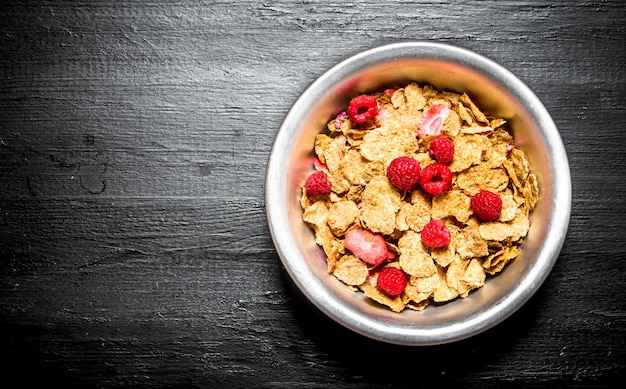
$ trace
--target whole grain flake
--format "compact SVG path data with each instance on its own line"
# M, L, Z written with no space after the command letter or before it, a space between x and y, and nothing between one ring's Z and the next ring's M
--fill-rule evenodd
M407 309L421 311L429 305L467 297L519 256L520 247L530 228L530 216L539 198L538 183L523 150L514 146L514 139L504 119L490 116L480 110L467 94L437 90L431 86L413 82L403 86L357 97L322 129L311 146L315 154L316 177L309 179L309 189L303 181L301 203L303 210L303 221L312 228L317 243L327 255L328 272L349 287L397 313ZM489 221L484 221L485 210L472 208L472 198L485 191L489 191ZM398 158L420 166L394 170L390 181L388 166ZM428 225L428 237L431 247L422 240L423 228ZM432 234L434 224L437 234L445 233L445 240ZM475 198L474 208L486 203ZM403 171L413 176L402 177Z

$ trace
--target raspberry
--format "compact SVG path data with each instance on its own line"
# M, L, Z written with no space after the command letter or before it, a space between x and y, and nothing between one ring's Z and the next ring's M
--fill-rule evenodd
M451 164L454 154L454 146L453 142L449 139L445 137L437 137L431 141L430 146L429 153L431 157L432 157L440 163L447 165Z
M331 191L331 184L328 180L325 171L320 170L311 174L306 180L305 185L305 189L307 194L312 196L329 194Z
M421 238L424 243L428 246L432 248L440 248L444 247L448 245L451 239L450 232L444 223L440 220L436 219L432 220L424 226L421 232Z
M501 213L502 205L502 201L498 194L485 190L483 190L471 197L470 203L474 213L477 217L483 221L492 221L497 219Z
M401 294L405 289L407 284L407 277L405 273L400 269L392 266L390 266L381 270L378 276L377 283L377 287L385 293L391 296L397 296Z
M346 233L344 243L346 248L352 252L356 256L365 262L372 265L378 265L387 259L388 253L387 245L382 235L376 234L370 231L361 229L353 229Z
M418 124L418 137L422 138L427 135L431 135L436 136L440 134L445 120L451 110L446 105L440 104L436 104L431 106L428 110L424 112Z
M373 118L377 115L378 111L378 104L375 98L371 96L367 95L361 95L353 98L350 102L347 109L347 113L352 121L358 123L363 123Z
M421 173L421 169L418 161L412 158L406 156L402 156L392 160L387 169L387 176L389 179L398 189L408 191L412 190L419 182Z
M428 166L422 170L420 181L420 184L423 189L430 194L435 195L439 195L443 193L452 186L452 173L449 167L440 163L435 163Z

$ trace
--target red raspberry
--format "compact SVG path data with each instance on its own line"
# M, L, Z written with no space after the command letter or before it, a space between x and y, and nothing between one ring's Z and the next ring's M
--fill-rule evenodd
M407 284L407 277L405 273L400 269L392 266L390 266L381 270L378 276L377 283L377 287L385 293L391 296L397 296L401 294L405 289Z
M325 172L321 170L313 173L306 179L305 186L306 194L312 196L329 194L331 191L331 184L328 180Z
M437 137L431 141L430 146L429 153L431 157L432 157L440 163L447 165L451 164L454 154L454 146L453 142L449 139L445 137Z
M449 167L440 163L435 163L428 166L422 170L420 181L421 187L427 192L433 195L439 195L451 188L453 175Z
M470 203L474 213L477 217L483 221L492 221L497 219L501 213L502 205L502 201L498 194L492 192L487 190L483 190L471 197Z
M419 162L412 158L406 156L402 156L392 160L387 169L387 176L392 183L400 190L409 191L413 189L420 181L421 170Z
M421 238L424 243L428 246L432 248L441 248L446 246L449 244L451 237L450 232L444 223L440 220L436 219L432 220L424 226L421 232Z
M388 252L387 245L382 235L376 234L368 230L358 229L354 229L346 232L344 243L346 248L352 252L356 256L365 262L372 265L378 265L388 258Z
M352 121L358 123L363 123L373 118L377 115L378 111L378 104L375 98L371 96L367 95L361 95L353 98L350 102L347 109L347 113Z
M428 135L438 136L442 130L443 124L450 112L450 110L446 105L440 104L435 104L426 111L423 114L418 124L418 137L422 138Z

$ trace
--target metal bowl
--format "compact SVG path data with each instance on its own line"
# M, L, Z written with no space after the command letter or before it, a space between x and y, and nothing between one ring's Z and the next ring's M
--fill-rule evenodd
M273 241L286 271L305 296L318 308L337 322L362 335L390 343L408 345L429 345L453 342L478 334L498 324L518 310L541 286L556 262L567 232L571 207L571 185L568 161L560 135L550 115L535 94L513 74L493 61L466 49L437 43L409 42L388 45L368 50L345 60L328 70L309 86L291 108L275 138L267 166L265 191L266 211ZM310 172L314 136L325 128L327 121L346 107L350 99L358 94L376 91L410 81L432 84L436 88L468 93L489 114L506 119L512 128L516 143L527 154L531 168L538 178L540 197L530 219L531 227L518 257L496 276L488 279L483 287L472 292L468 298L428 307L422 311L406 310L398 314L374 303L361 293L355 293L326 271L325 254L315 243L313 231L302 222L302 211L299 201L301 184Z

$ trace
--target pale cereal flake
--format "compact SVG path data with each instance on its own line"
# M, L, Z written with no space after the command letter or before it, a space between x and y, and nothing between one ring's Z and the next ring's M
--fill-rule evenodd
M466 298L471 290L478 288L483 286L486 278L485 272L479 261L475 259L467 260L458 259L449 265L446 275L446 280L449 287L455 289L461 298Z
M481 237L486 240L503 241L516 241L521 238L526 236L529 228L529 219L525 214L518 212L516 216L512 221L504 223L499 221L490 222L479 225L479 232Z
M493 192L499 192L504 190L508 185L509 181L509 177L504 169L500 168L491 168L486 165L488 164L479 164L468 169L457 176L456 184L468 195L472 196L483 190L489 190Z
M410 203L402 202L401 206L396 215L396 229L400 231L405 231L409 229L409 226L407 222L407 218L412 211L413 206Z
M339 169L329 170L327 173L327 179L331 184L332 192L337 194L341 196L347 192L351 188L351 184L349 180L345 177Z
M514 219L516 215L518 210L518 206L512 194L508 189L506 191L499 193L500 197L502 201L502 209L498 220L502 222L506 222L510 221Z
M416 311L421 311L425 309L430 303L430 299L426 299L418 303L410 302L406 303L406 308Z
M424 192L418 190L412 192L410 196L411 209L406 218L406 222L409 228L410 229L417 232L421 231L424 226L431 220L431 205L432 201L430 195L424 193Z
M460 172L474 165L479 164L482 160L483 152L487 149L490 144L489 140L486 135L480 134L470 134L466 135L461 135L454 139L453 142L455 149L455 154L450 166L451 172Z
M451 240L449 244L445 247L441 248L435 248L431 250L431 256L438 266L446 267L455 259L457 255L456 251L459 231L459 228L453 225L447 225L448 229L451 234Z
M363 138L363 142L360 146L360 151L364 158L371 161L380 161L387 165L395 158L400 156L407 155L418 149L418 143L416 135L417 129L415 120L411 120L411 116L401 116L389 114L381 127L370 130Z
M312 204L304 210L303 216L303 220L308 223L312 225L318 225L325 224L327 220L328 216L328 207L324 201L317 201Z
M496 129L489 137L490 143L490 147L488 147L483 155L483 159L489 168L494 168L501 167L508 157L508 151L507 149L511 144L513 140L509 133L502 129Z
M374 285L367 281L359 286L366 296L379 303L388 306L392 311L397 312L401 312L405 308L405 304L401 296L397 296L393 297L388 295L381 291Z
M424 109L427 100L427 96L424 96L423 91L418 85L417 83L411 83L404 88L404 95L406 99L406 104L408 109L412 111L419 111Z
M406 108L407 100L405 95L404 88L400 88L396 90L395 90L391 98L391 103L394 108L400 110L398 109Z
M323 240L323 248L325 253L327 257L327 271L332 272L336 264L340 257L344 254L346 250L343 241L329 237Z
M509 154L509 158L502 164L507 171L511 179L513 184L519 192L523 191L524 184L529 174L529 167L527 159L524 153L518 148L513 148Z
M327 221L332 231L336 236L341 237L353 226L359 222L359 211L356 203L345 200L331 204L328 210L328 216Z
M420 277L410 276L409 283L417 288L420 293L428 294L432 294L436 290L439 285L440 280L438 272L434 272L431 276Z
M485 260L482 265L486 272L493 275L501 271L505 265L509 263L513 259L517 257L519 252L516 246L503 248L503 249L488 256Z
M450 105L455 106L460 102L460 95L454 92L448 91L441 91L439 95L450 103Z
M475 120L476 121L480 123L489 123L489 121L486 116L474 103L465 92L460 98L460 100L465 106L469 107L472 115Z
M455 110L451 110L445 120L443 124L442 131L443 134L453 138L454 137L458 136L461 131L462 127L462 123L463 123L461 118Z
M446 278L446 269L439 267L437 268L438 284L436 288L433 293L433 302L444 302L452 300L458 297L458 292L454 288L450 288L447 283Z
M459 190L451 190L442 195L433 197L432 204L431 217L434 219L443 219L451 216L460 222L465 223L473 213L470 204L470 197L461 191Z
M422 94L427 101L436 97L439 93L439 91L430 85L426 84L422 86Z
M411 284L407 284L406 288L404 292L405 300L405 304L408 304L411 300L415 303L419 303L423 301L428 299L432 294L432 292L425 293L420 291L417 287Z
M466 292L462 286L460 282L464 276L469 260L463 259L457 257L448 265L446 272L446 282L448 286L452 289L456 290L462 297Z
M463 122L464 122L469 125L473 125L475 122L470 110L465 106L461 103L459 103L458 107L458 111L459 115Z
M505 120L501 118L495 118L491 120L489 124L492 128L496 129L506 124L506 120Z
M484 270L480 262L476 259L472 259L466 269L464 276L460 281L460 285L464 292L459 291L460 296L464 298L468 296L469 291L482 287L485 283L486 275Z
M369 230L386 235L392 234L395 230L396 222L396 214L400 207L402 199L400 194L385 176L377 176L368 183L363 192L360 214L362 224Z
M326 163L325 159L325 155L329 147L332 142L332 138L325 134L319 134L315 136L314 145L314 149L316 154L322 163Z
M485 256L489 254L487 241L481 235L478 227L468 225L460 230L456 240L456 250L462 259L466 259Z
M404 233L398 241L398 247L400 252L399 261L401 267L408 275L419 277L425 277L433 275L436 271L436 267L426 247L423 243L418 233L409 230Z
M534 210L539 196L537 179L535 175L531 173L528 175L528 179L524 187L522 192L525 199L525 208L527 212Z
M495 130L491 127L475 123L471 125L463 127L461 130L462 133L467 134L487 134L494 131L492 130Z
M336 264L333 271L333 275L346 284L357 286L362 284L367 280L369 273L367 265L357 257L353 255L343 255Z
M320 158L327 166L329 170L334 171L338 170L343 158L346 151L346 140L344 136L340 135L333 139L327 146L323 154L323 158L324 159Z

